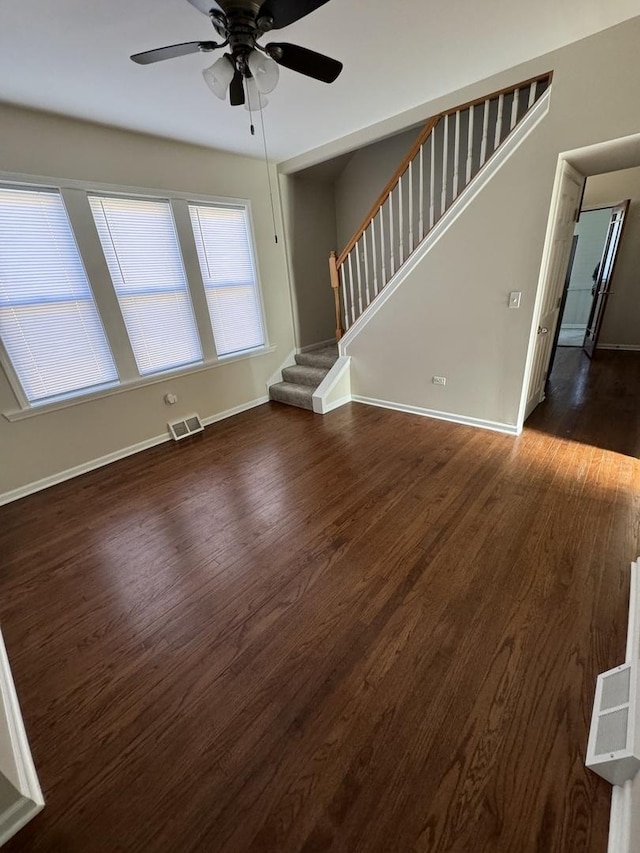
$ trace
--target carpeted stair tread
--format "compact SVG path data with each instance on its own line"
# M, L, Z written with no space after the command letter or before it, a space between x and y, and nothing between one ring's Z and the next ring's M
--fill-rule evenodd
M315 389L317 388L328 373L328 369L326 368L301 365L296 365L284 368L282 371L282 377L285 382L301 385L308 385Z
M284 381L270 386L269 391L270 399L279 402L307 409L312 410L312 396L315 389L311 385L299 384Z
M325 347L301 353L295 354L295 360L297 365L330 369L338 358L338 353L337 346L333 346Z

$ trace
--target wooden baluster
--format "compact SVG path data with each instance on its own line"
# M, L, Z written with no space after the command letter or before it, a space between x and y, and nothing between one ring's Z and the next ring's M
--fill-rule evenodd
M403 199L403 185L402 180L403 176L401 175L398 181L398 224L399 246L399 267L404 261L404 222Z
M395 239L394 230L394 226L393 203L392 192L390 192L388 197L389 209L389 234L390 256L390 276L392 277L395 272L395 258L394 243Z
M488 134L488 124L489 118L490 100L488 99L484 101L483 122L483 127L480 157L480 167L482 167L486 161Z
M408 200L408 218L409 222L408 239L409 243L408 248L408 254L412 254L414 247L413 214L413 161L410 161L408 168L408 179L409 183Z
M343 333L341 321L340 298L340 293L339 289L340 285L339 275L336 263L337 253L331 250L329 258L330 276L331 287L334 295L334 300L336 323L335 335L337 340L341 338ZM344 301L344 292L343 299Z
M386 266L386 253L385 242L384 219L384 205L382 205L379 212L380 220L380 235L381 257L382 281L382 288L386 285L387 281Z
M457 198L458 192L459 170L460 146L460 111L457 110L455 120L454 148L454 163L453 180L452 201Z
M370 293L369 276L368 250L367 241L367 232L366 229L363 233L363 243L364 265L365 289L366 305L369 306L371 299Z
M373 274L373 282L374 298L379 293L378 284L378 272L377 251L375 231L375 218L371 223L372 258Z
M430 229L433 228L435 221L435 127L431 134L430 179L430 199L429 224Z
M519 97L520 89L516 88L513 94L513 98L511 111L510 130L511 131L515 128L517 121L518 110L519 104Z
M503 116L504 104L504 94L500 94L498 101L498 109L494 139L494 152L499 147L501 140Z
M466 165L466 184L470 183L472 175L473 157L474 115L474 107L472 104L469 109L468 138L468 147Z
M419 241L421 242L424 237L424 181L423 146L421 144L419 151Z
M529 111L535 102L535 98L537 87L537 81L533 81L530 85L528 104L527 108Z
M350 305L352 321L352 325L356 320L355 309L355 302L353 280L352 255L353 249L348 256L349 281L350 299Z
M448 150L449 128L449 116L445 115L444 120L443 158L442 165L442 185L440 209L440 216L442 216L446 209L447 194L448 174Z
M338 268L338 270L342 300L342 308L344 324L343 328L345 331L349 328L348 305L348 300L346 284L346 278L344 264Z
M363 313L362 286L359 241L355 243L354 249L356 260L357 291L358 293L358 317Z

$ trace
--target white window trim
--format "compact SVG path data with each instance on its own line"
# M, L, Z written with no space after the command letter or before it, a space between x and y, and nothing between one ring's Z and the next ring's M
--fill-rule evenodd
M2 413L5 419L11 422L19 421L93 401L162 382L168 382L173 379L221 367L231 363L241 361L276 352L277 347L272 345L265 346L241 353L228 356L222 356L212 361L208 361L185 368L180 368L151 376L122 382L118 385L88 394L82 394L42 405L32 405L27 408L6 411Z
M41 405L29 403L8 355L0 340L0 362L20 408L2 412L6 420L13 422L64 409L157 383L219 367L238 361L275 352L277 348L271 344L266 321L252 211L251 200L189 193L163 188L146 188L64 179L21 173L0 172L0 183L26 189L50 189L59 191L67 207L67 190L79 190L87 194L92 193L165 200L169 202L174 215L174 220L204 357L202 362L144 377L132 374L131 365L133 354L126 334L127 348L113 353L120 378L119 385L88 393L82 393ZM257 287L265 337L265 345L243 352L219 357L216 352L206 304L206 295L197 258L185 257L185 249L195 254L195 245L188 212L188 203L221 205L246 209L254 254ZM76 231L77 209L73 202L74 216L67 208L70 221L83 263L87 268L86 255L87 242L84 234ZM104 294L96 295L91 275L89 281L103 323ZM123 331L110 324L105 329L111 350L113 334L120 340ZM88 200L85 198L91 228L95 229ZM200 289L206 312L202 314ZM96 229L95 239L99 241Z

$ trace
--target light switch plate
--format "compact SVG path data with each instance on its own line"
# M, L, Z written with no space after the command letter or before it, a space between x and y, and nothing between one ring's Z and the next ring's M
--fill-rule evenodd
M514 292L510 292L509 297L508 308L519 308L521 303L521 292L517 291L512 291Z

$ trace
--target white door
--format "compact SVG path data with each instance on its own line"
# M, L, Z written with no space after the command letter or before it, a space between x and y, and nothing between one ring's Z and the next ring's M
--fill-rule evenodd
M610 289L623 229L630 203L629 199L613 207L606 241L602 256L598 266L598 271L595 284L595 290L583 345L583 349L589 357L593 358L601 329L609 296L612 295Z
M525 419L545 397L545 387L556 327L558 322L563 289L571 252L575 224L577 220L584 186L585 178L565 161L563 161L560 183L552 212L552 230L543 261L543 270L542 281L543 293L536 323L537 334L528 388Z

